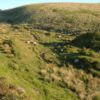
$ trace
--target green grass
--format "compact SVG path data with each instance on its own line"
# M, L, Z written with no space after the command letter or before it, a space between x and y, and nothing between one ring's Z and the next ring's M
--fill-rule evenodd
M4 96L9 100L14 96L14 100L25 100L25 98L20 99L20 95L16 96L17 91L14 89L15 93L8 88L12 85L17 89L20 87L24 89L25 93L26 100L78 100L98 98L100 97L98 96L100 85L99 87L100 77L100 54L97 49L99 47L100 41L99 36L99 32L96 34L93 30L98 31L100 30L99 19L99 4L92 5L93 8L98 7L93 10L87 3L84 8L84 4L80 4L76 5L76 9L69 4L55 4L41 4L39 5L34 5L17 8L10 10L0 12L1 17L0 18L1 23L0 24L0 79L4 78L7 81L5 86L2 87L6 90L6 94L1 88L2 88L0 85L0 99L2 100ZM83 33L87 33L87 31L93 32L88 37L86 34L82 35L78 35ZM87 41L91 48L87 48L87 44L86 39ZM2 84L4 83L1 79L0 82ZM65 33L72 33L70 34L63 34ZM79 34L74 34L78 32ZM46 13L47 15L42 14ZM79 60L77 63L77 59ZM71 42L74 41L74 43Z
M47 52L51 52L48 56L48 57L52 55L50 54L53 54L50 48L48 48L39 43L40 42L44 42L44 40L48 41L49 42L56 41L51 36L51 39L42 32L39 32L34 35L39 35L38 39L40 40L35 40L33 41L37 41L38 44L36 45L27 44L27 41L31 39L33 39L33 35L36 31L34 30L33 34L27 35L30 33L25 33L19 32L21 33L17 35L15 34L14 36L14 32L9 33L9 35L7 38L11 41L12 41L11 45L14 54L4 53L1 50L0 57L1 58L0 65L0 76L6 77L9 81L10 83L16 85L14 86L19 86L24 88L27 94L27 96L30 96L30 100L33 100L33 98L36 100L54 100L56 99L63 100L67 98L68 98L68 100L73 98L77 98L77 96L68 89L64 89L58 86L53 83L49 83L43 82L43 81L39 79L39 75L38 72L39 72L41 67L44 66L47 62L44 61L40 56L41 53L47 51ZM1 41L5 41L7 33L3 35L0 35L0 38L3 40ZM9 44L8 40L5 44L7 43ZM44 35L42 38L41 34ZM50 58L49 58L47 59L52 59ZM59 96L56 95L60 94L59 95ZM3 45L2 43L1 45ZM54 94L53 92L54 90ZM67 92L67 96L66 94ZM57 40L58 42L58 39Z
M87 31L94 32L96 30L100 30L99 16L100 16L99 4L86 4L88 5L80 4L73 4L73 6L70 6L72 5L65 3L67 4L61 4L57 3L59 4L45 4L33 5L25 6L9 10L5 11L2 11L0 15L1 15L0 21L6 22L12 24L27 24L35 28L36 29L42 29L52 31L67 33L84 33L89 32ZM44 14L45 12L46 14L46 15Z

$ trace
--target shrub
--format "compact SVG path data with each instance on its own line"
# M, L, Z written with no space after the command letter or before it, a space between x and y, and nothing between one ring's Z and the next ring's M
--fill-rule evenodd
M72 44L79 47L84 48L84 47L93 49L98 50L100 50L100 33L98 32L94 33L89 33L83 34L75 38L72 42Z

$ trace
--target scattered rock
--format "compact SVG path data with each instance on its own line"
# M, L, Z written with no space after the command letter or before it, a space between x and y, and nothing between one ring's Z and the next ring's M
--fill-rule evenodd
M37 42L33 42L34 45L37 45Z
M100 50L98 52L100 55Z
M79 61L79 59L75 59L74 62L74 63L78 63Z
M27 44L30 44L30 41L27 41Z
M59 35L58 38L61 38L63 36Z
M37 45L37 42L35 41L28 41L25 43L33 45Z

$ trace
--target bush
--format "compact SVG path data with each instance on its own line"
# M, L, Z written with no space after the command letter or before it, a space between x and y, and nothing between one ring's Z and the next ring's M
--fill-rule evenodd
M79 47L84 48L84 47L94 49L99 51L100 49L100 33L98 32L94 33L89 33L83 34L75 38L72 42L72 44Z

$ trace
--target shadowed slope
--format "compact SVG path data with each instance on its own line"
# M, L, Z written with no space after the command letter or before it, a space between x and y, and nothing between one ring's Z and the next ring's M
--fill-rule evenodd
M75 46L82 47L90 48L98 50L100 50L100 33L98 32L96 33L89 33L81 35L73 40L72 42Z

